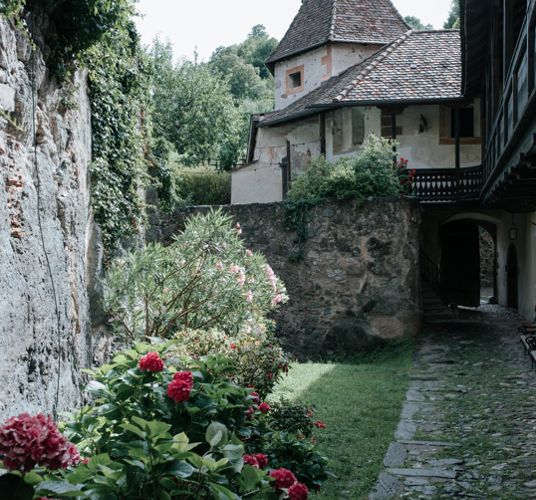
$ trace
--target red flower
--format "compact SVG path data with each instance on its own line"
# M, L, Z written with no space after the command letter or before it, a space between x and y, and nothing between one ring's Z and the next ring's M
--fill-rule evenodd
M231 343L230 345L230 349L233 350L234 350L238 347L237 346L235 343Z
M193 388L193 376L191 372L177 372L174 376L172 381L169 385L167 391L167 395L176 402L183 402L188 400L190 396L191 391Z
M164 367L164 361L160 357L158 353L154 352L150 352L142 357L139 362L139 369L143 371L152 372L159 372L163 371Z
M289 470L284 468L280 468L275 470L271 471L269 475L275 480L274 484L277 489L290 488L297 481L295 475Z
M258 406L259 411L264 414L268 414L271 409L271 407L268 403L264 402Z
M254 413L254 408L250 406L245 412L246 417L247 419L251 419Z
M326 428L326 424L322 421L319 420L314 423L314 424L317 428L324 429Z
M257 460L259 467L259 468L263 469L267 467L269 463L268 458L265 454L259 453L255 455L255 459Z
M8 419L5 424L0 427L0 454L3 458L4 464L8 470L18 470L25 473L38 465L51 469L65 468L80 463L80 457L76 447L65 438L58 430L51 418L40 414L34 416L24 413L18 416Z
M260 401L260 397L258 393L254 391L250 393L250 396L254 402L258 404Z
M256 456L250 455L244 455L243 459L244 463L252 466L256 468L258 468L260 467L257 459Z
M291 500L307 500L309 491L307 487L301 483L297 482L291 486L288 490L288 498Z

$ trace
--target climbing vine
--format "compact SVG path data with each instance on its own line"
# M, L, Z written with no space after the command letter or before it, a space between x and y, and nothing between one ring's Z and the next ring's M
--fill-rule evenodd
M51 72L68 91L73 70L83 67L88 72L92 117L92 155L91 176L92 202L96 221L101 228L106 249L112 252L122 239L137 233L144 221L144 207L143 192L148 180L147 172L150 161L150 117L146 114L149 107L149 65L140 46L139 38L132 20L135 13L131 0L0 0L0 13L15 20L37 22L42 16L47 20L38 27L47 48L47 64ZM27 15L37 11L39 15L32 18Z

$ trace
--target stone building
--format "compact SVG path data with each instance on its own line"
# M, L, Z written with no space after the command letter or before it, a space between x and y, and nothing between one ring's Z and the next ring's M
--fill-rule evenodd
M479 99L467 99L461 93L461 47L459 31L455 30L415 32L410 30L389 0L372 1L358 0L305 0L288 31L267 62L275 77L276 110L252 119L247 165L233 171L232 203L236 204L281 201L284 197L292 178L300 174L313 159L323 155L330 161L358 152L367 136L373 133L398 140L400 155L409 160L410 168L429 169L449 169L452 174L456 166L473 167L481 164L481 116ZM455 122L457 115L459 120L457 148Z
M388 0L305 0L283 40L268 61L276 82L276 111L252 117L247 164L233 171L233 204L282 201L293 178L305 170L312 159L324 155L329 161L358 152L366 135L373 133L398 140L400 153L417 172L412 196L422 204L422 223L420 239L422 278L429 288L424 295L437 295L447 304L478 306L482 301L481 276L491 276L493 285L486 295L532 319L536 302L536 72L536 0L513 0L509 2L466 0L462 6L462 30L411 31ZM482 251L482 231L493 244Z

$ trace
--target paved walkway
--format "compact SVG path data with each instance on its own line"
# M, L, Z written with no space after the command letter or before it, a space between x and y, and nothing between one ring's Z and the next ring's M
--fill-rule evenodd
M521 346L517 332L518 317L496 306L484 306L468 320L430 327L419 343L412 380L395 437L385 457L384 466L370 499L393 498L536 498L536 374Z

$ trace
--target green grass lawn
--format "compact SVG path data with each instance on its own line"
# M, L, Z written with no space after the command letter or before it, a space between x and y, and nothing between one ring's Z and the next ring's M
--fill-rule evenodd
M408 385L414 345L404 344L370 355L363 356L353 364L325 363L298 363L293 365L288 376L277 387L273 397L299 400L316 408L315 417L326 422L327 429L319 431L319 448L330 460L330 468L337 477L325 483L321 494L314 498L325 499L336 499L345 498L356 499L365 498L374 484L381 467L384 455L395 431Z

